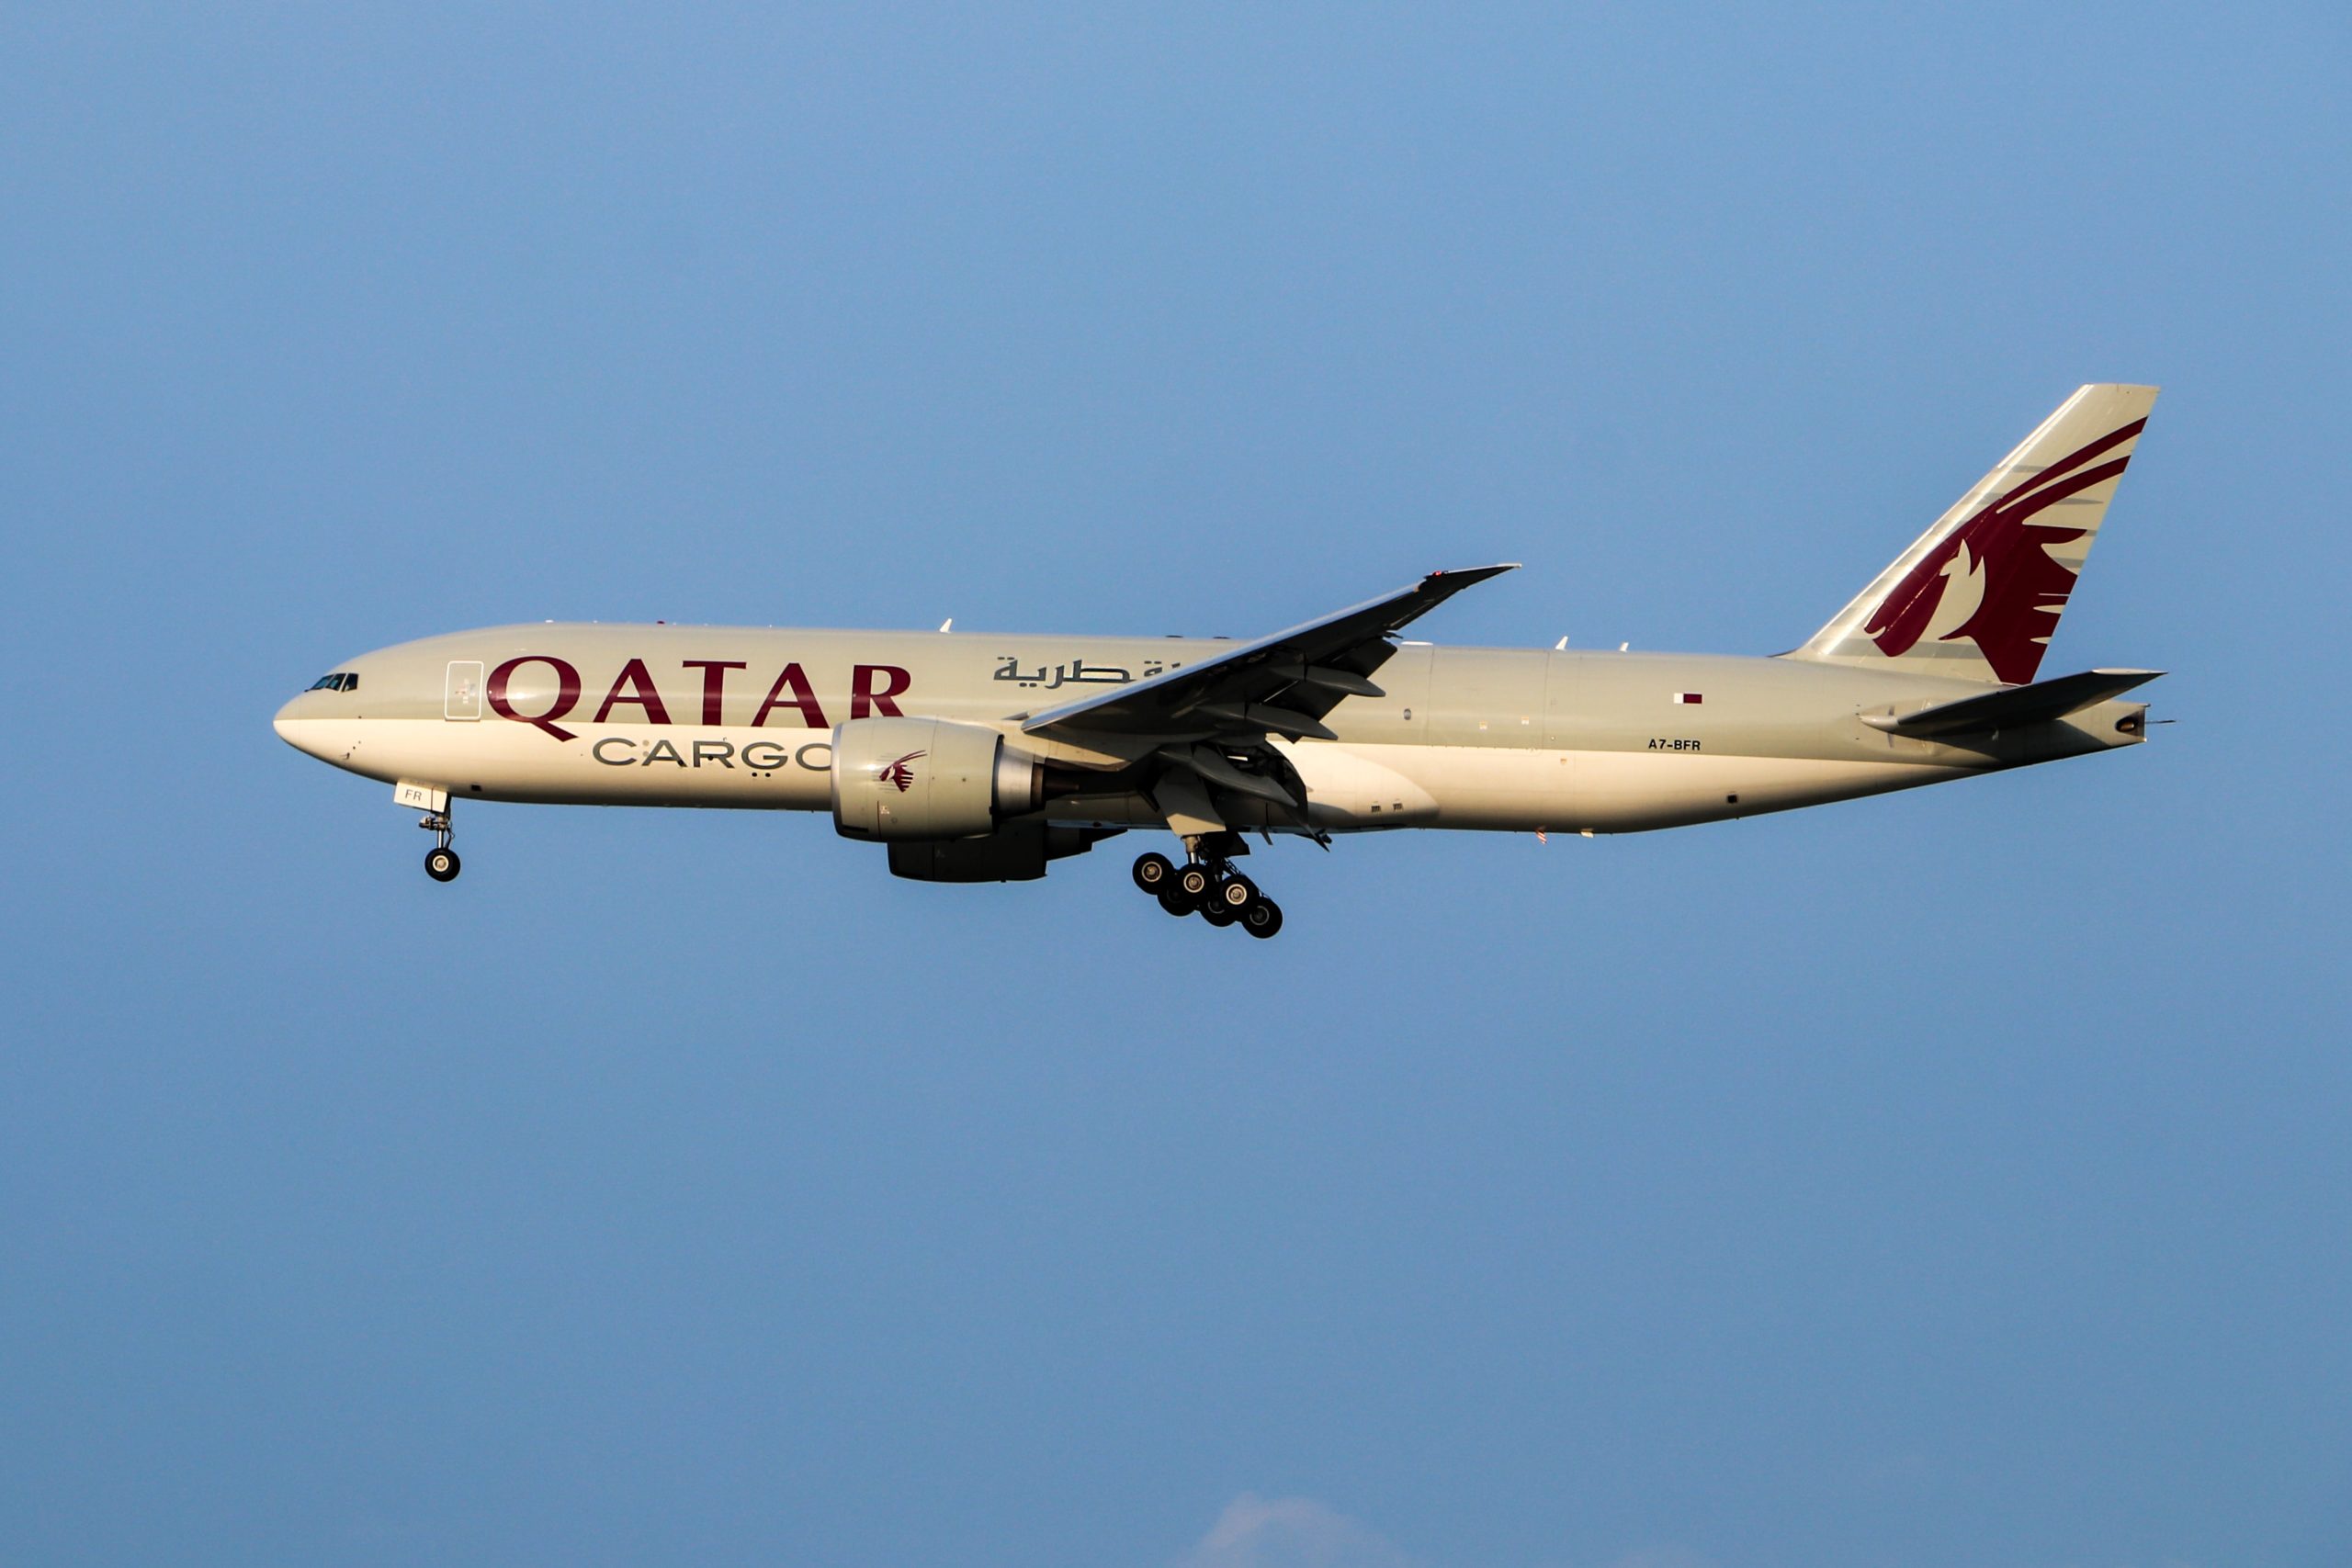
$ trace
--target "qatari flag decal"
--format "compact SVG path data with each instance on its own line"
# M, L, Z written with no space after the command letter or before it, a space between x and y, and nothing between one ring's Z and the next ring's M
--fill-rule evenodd
M1692 692L1674 694L1673 702L1679 705L1698 705L1703 703L1703 694Z

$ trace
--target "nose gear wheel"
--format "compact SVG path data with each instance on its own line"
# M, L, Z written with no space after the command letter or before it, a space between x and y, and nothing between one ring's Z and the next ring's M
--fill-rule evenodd
M444 810L428 813L419 822L418 827L435 834L436 844L424 857L426 874L435 881L445 883L454 880L460 874L461 861L451 846L453 830L450 814Z

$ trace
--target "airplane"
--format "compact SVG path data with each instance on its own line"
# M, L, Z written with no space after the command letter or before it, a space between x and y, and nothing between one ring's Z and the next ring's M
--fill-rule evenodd
M1397 591L1253 640L1041 636L548 622L434 636L347 660L277 711L275 731L302 752L381 783L435 835L425 871L441 883L459 874L451 826L456 800L830 811L842 836L884 845L894 875L944 883L1024 881L1130 829L1171 832L1183 858L1149 851L1133 863L1133 882L1170 913L1272 937L1283 915L1235 862L1278 833L1329 846L1341 835L1416 828L1606 834L1668 828L1820 805L2135 745L2146 739L2147 705L2122 698L2163 671L2109 667L2038 680L2043 655L2155 400L2155 387L2094 383L2076 391L1806 642L1774 657L1440 647L1399 636L1426 613L1512 565L1433 572Z

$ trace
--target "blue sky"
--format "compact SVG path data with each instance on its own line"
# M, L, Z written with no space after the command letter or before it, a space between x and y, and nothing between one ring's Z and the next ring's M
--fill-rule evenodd
M1520 1568L2340 1563L2352 1547L2352 1208L2341 725L2348 26L2338 9L1501 7L11 7L0 14L0 585L15 687L0 1113L0 1536L24 1562L741 1562ZM287 750L266 723L284 697L350 653L466 625L571 617L1253 635L1455 564L1528 562L1429 622L1441 641L1772 652L1800 640L2078 382L2166 386L2050 666L2157 665L2156 745L1943 790L1675 833L1589 841L1426 834L1259 856L1290 922L1272 944L1166 920L1126 885L1127 840L1025 888L914 886L817 818L482 807L460 820L465 878L437 887L389 793Z

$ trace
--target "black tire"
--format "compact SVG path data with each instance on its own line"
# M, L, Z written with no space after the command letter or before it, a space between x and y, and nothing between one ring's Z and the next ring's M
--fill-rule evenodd
M1200 912L1204 919L1213 926L1221 928L1233 925L1241 918L1238 912L1213 902L1202 907Z
M1148 852L1137 858L1133 866L1131 874L1136 886L1147 893L1156 894L1173 884L1175 867L1169 858L1157 852Z
M427 852L424 863L427 874L435 881L445 883L454 880L459 874L462 864L455 851L442 847L436 847Z
M1247 907L1260 898L1259 891L1250 880L1238 873L1229 874L1217 885L1212 896L1212 901L1222 906L1238 916Z
M1181 918L1193 912L1194 906L1182 897L1180 890L1172 886L1159 891L1156 896L1158 902L1164 911L1172 916Z
M1195 903L1204 900L1208 897L1215 880L1206 867L1197 863L1187 864L1177 873L1176 886L1189 901Z
M1239 915L1241 924L1252 936L1263 939L1273 937L1282 929L1283 916L1279 906L1271 900L1261 897Z

